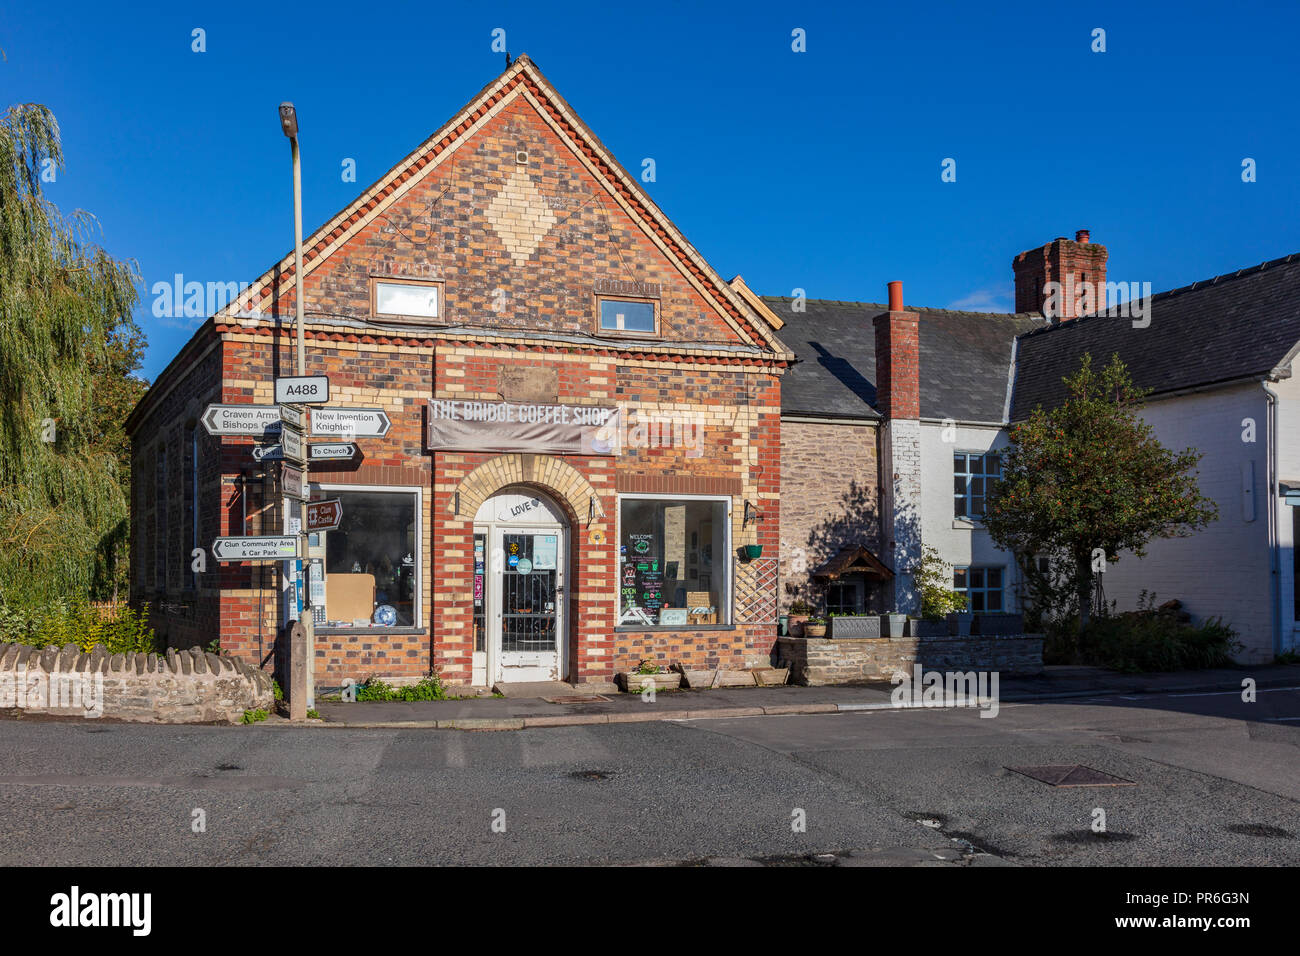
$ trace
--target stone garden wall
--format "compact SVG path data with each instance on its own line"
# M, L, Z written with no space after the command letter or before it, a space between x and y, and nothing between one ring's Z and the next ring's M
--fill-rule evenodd
M889 681L897 671L910 674L915 663L928 670L952 671L996 671L1003 675L1031 676L1042 671L1043 635L1019 634L981 637L920 636L859 638L817 638L783 637L778 640L777 651L781 666L789 666L791 683L813 686Z
M109 654L100 646L85 654L76 644L39 649L20 644L0 644L0 710L14 709L31 713L167 723L238 722L246 709L272 709L275 697L270 676L238 659L205 653L198 648L178 652L171 648L164 654Z

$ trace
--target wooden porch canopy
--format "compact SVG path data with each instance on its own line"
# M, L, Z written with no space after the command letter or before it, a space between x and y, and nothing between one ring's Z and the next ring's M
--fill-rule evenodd
M816 579L833 580L846 574L859 573L882 580L891 580L895 574L867 548L860 546L853 546L842 549L813 572L812 577Z

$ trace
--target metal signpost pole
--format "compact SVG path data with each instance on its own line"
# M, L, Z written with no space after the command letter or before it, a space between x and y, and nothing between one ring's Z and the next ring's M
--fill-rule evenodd
M291 665L290 719L306 719L308 708L314 704L314 612L311 599L311 583L308 533L305 517L305 502L309 497L309 466L304 460L302 481L298 556L301 562L301 585L303 589L303 613L300 622L302 629L295 644L304 643L305 667L295 660ZM293 104L285 102L279 106L282 129L290 141L293 167L295 264L296 375L305 376L305 360L302 243L301 183L297 116ZM297 654L299 647L293 646L290 653ZM283 431L288 425L281 425Z

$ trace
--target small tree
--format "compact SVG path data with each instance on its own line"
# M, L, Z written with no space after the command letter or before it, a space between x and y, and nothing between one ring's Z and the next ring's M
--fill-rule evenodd
M1064 379L1068 398L1050 411L1039 408L1012 430L1001 479L987 498L985 522L996 544L1013 552L1023 568L1036 555L1046 555L1053 563L1066 562L1075 586L1080 634L1087 625L1096 571L1102 561L1117 562L1120 552L1128 549L1141 557L1152 537L1188 536L1218 517L1215 504L1200 494L1195 469L1202 455L1191 448L1175 453L1163 447L1137 413L1147 392L1136 388L1117 354L1101 372L1093 369L1091 355L1084 354L1078 371Z

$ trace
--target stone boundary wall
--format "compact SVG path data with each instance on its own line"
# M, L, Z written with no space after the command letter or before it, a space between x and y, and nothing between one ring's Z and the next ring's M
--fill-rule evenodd
M274 694L271 676L238 659L207 653L196 647L181 652L169 648L164 655L150 653L110 654L101 646L84 653L77 644L39 648L18 644L0 644L0 710L15 709L31 713L92 718L99 716L130 721L167 723L238 722L246 709L273 709Z
M911 674L914 665L919 664L926 670L955 671L996 671L1003 675L1027 676L1042 673L1043 636L1035 633L1003 636L958 638L953 637L849 638L840 639L783 637L777 641L778 665L791 667L791 683L813 686L889 681L897 671Z

